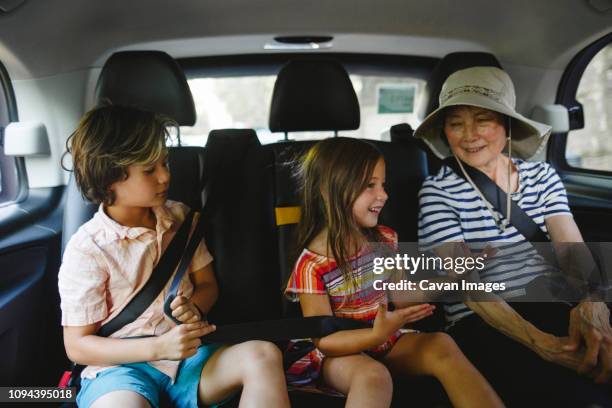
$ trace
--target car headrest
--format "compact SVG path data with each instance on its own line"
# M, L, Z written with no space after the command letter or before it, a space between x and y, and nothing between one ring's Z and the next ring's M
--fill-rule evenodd
M358 100L347 72L341 64L334 60L320 59L318 60L293 60L284 65L279 73L275 83L270 111L269 126L272 132L344 130L353 130L359 128L360 122L360 113Z
M440 60L434 69L427 83L426 92L428 99L423 117L424 117L439 107L439 96L444 81L452 74L457 71L471 67L478 66L492 66L502 68L500 63L494 55L484 52L457 52L448 54Z
M105 64L99 77L96 89L96 100L97 104L109 101L114 104L132 106L164 114L175 120L180 126L191 126L195 124L196 118L195 108L192 95L183 72L174 59L164 52L156 51L124 51L113 54Z

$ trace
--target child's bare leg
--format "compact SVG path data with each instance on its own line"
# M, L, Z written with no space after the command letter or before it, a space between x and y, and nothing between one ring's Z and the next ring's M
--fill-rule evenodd
M120 390L107 393L96 399L90 406L92 408L116 407L137 408L150 408L150 404L146 398L136 392L124 390Z
M351 408L360 407L372 408L377 407L390 407L393 388L392 379L388 370L383 364L366 355L360 354L340 357L328 357L323 360L322 374L325 383L348 396L346 406Z
M430 375L436 377L443 385L452 403L456 407L503 407L503 404L495 392L486 380L462 353L451 337L444 333L413 333L402 336L384 359L387 366L393 373L415 375Z
M199 398L204 404L209 405L224 400L242 388L240 407L289 407L289 402L283 368L281 351L273 344L261 341L251 341L226 347L217 350L206 363L202 372L199 388Z

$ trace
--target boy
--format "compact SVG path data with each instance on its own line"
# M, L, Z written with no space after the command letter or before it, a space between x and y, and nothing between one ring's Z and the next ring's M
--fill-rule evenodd
M215 327L202 319L215 302L218 292L212 265L212 258L202 241L179 287L179 294L171 305L172 313L182 324L177 326L163 315L163 303L169 284L142 315L107 338L95 335L99 328L119 313L148 280L156 264L188 213L187 205L166 199L170 178L165 144L168 126L175 124L163 116L133 108L109 105L96 108L85 114L76 130L67 140L67 153L72 153L75 179L83 195L91 201L100 204L98 212L74 234L66 248L59 274L59 286L66 353L72 361L88 366L82 372L82 387L76 399L80 407L128 406L132 407L163 406L194 407L201 403L208 405L224 401L242 388L242 402L249 406L282 407L289 406L280 352L272 343L253 341L231 346L201 345L200 337L214 331Z

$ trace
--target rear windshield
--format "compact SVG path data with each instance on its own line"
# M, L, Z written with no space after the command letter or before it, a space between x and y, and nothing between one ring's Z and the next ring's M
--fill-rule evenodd
M195 126L180 128L182 145L204 146L209 132L214 129L231 128L254 128L262 144L277 142L286 136L282 133L271 133L268 127L268 119L273 89L276 75L224 76L189 76L188 81L196 105L197 119ZM389 128L393 125L404 122L416 127L418 109L422 102L425 84L424 80L406 76L350 74L350 76L360 104L361 118L360 128L354 131L341 131L340 135L377 140L389 140ZM299 140L324 138L330 136L332 132L295 132L288 135L290 139Z

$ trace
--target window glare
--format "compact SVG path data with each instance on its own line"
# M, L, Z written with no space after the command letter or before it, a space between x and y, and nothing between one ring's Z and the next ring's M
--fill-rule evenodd
M262 144L273 143L285 138L284 133L271 133L268 126L268 118L276 75L268 76L256 76L200 78L192 78L188 81L195 103L197 119L195 125L191 127L184 126L180 128L180 138L183 145L202 146L206 144L208 134L212 129L235 128L254 128ZM390 126L407 121L415 128L418 124L416 113L423 97L425 82L413 78L401 77L349 75L360 103L361 117L360 129L350 131L339 131L341 135L367 139L388 140ZM331 136L334 132L291 132L288 139L296 140L321 139Z
M575 167L596 170L612 171L612 45L608 45L595 56L586 68L577 90L576 99L583 104L585 128L569 132L567 141L566 158L569 164Z

